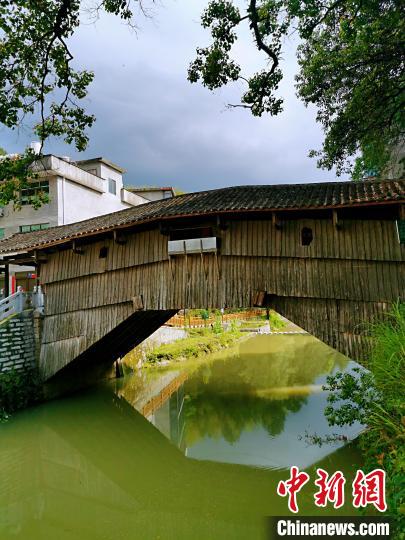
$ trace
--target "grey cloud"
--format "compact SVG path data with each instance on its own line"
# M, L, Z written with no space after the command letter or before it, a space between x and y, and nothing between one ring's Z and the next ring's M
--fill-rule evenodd
M315 122L315 111L304 107L294 95L293 77L296 69L293 43L287 47L284 63L286 75L281 91L285 99L285 112L277 118L253 118L248 111L239 109L230 111L225 108L226 103L238 101L242 87L235 85L212 94L200 86L189 84L186 79L187 67L197 45L207 42L208 37L199 26L198 21L204 1L189 3L181 0L163 7L154 21L145 21L137 37L113 17L105 17L95 26L83 26L73 45L79 65L94 68L96 77L89 94L88 108L97 115L97 121L90 134L92 140L85 155L103 155L127 168L126 182L132 184L174 185L188 191L213 188L226 185L331 180L335 178L333 172L317 170L315 161L307 157L309 149L320 146L322 139L320 128ZM237 48L245 61L255 69L259 61L251 44L250 38L247 34ZM27 133L18 138L3 130L2 144L13 152L28 140ZM59 141L52 141L46 150L56 153L78 155Z

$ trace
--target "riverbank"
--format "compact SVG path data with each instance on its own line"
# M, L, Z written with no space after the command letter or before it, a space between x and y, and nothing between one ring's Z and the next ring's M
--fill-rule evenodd
M219 351L231 346L255 333L276 333L292 324L272 310L237 310L224 313L218 310L189 310L184 316L176 315L163 327L137 347L128 353L122 360L125 372L156 365L163 365L183 361ZM160 335L163 330L167 331L165 335ZM293 331L298 328L293 325Z
M247 333L242 333L234 324L228 330L224 330L220 327L199 328L189 329L184 337L170 343L164 343L160 345L149 348L142 352L142 359L137 355L128 356L123 359L124 366L132 370L136 369L141 363L142 367L150 367L156 365L164 366L172 363L181 362L189 359L216 352L234 345L242 339L248 337Z

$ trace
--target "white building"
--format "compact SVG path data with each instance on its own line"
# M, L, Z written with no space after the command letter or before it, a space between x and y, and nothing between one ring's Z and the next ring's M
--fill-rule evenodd
M149 200L150 201L154 201L158 200L171 198L175 196L175 192L173 187L158 187L150 186L146 187L128 186L127 189L132 193L136 194Z
M121 210L149 202L150 199L139 194L126 190L123 185L123 177L124 169L102 157L73 162L67 157L59 157L52 155L46 155L34 166L39 177L30 182L30 188L21 190L21 209L14 209L12 202L0 210L0 239L16 233L33 231L75 222ZM14 293L18 284L26 290L32 289L36 282L35 270L27 267L10 267L10 281L9 292ZM49 194L49 203L41 205L37 210L30 204L31 198L40 192ZM0 276L0 289L4 289L4 278ZM164 198L164 192L160 192L160 198Z

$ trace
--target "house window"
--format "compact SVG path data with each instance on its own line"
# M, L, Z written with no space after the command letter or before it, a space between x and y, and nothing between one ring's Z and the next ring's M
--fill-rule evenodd
M19 227L21 233L30 232L41 230L48 229L50 225L49 223L41 223L43 224L39 224L21 225L20 228Z
M4 228L0 228L0 239L4 238L5 230Z
M42 181L29 183L29 187L21 189L21 205L27 205L32 204L32 200L37 197L43 195L49 195L49 180L44 180Z
M165 190L163 194L163 198L165 199L172 198L172 194L171 191L167 190Z
M110 178L108 180L108 189L109 193L116 195L116 181Z

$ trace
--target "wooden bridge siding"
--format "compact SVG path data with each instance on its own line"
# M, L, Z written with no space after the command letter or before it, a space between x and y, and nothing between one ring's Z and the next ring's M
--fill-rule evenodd
M404 256L403 249L397 241L395 221L367 220L341 220L342 229L336 229L330 219L301 219L281 222L281 229L276 229L270 221L231 221L228 228L223 235L221 252L225 255L252 255L280 257L356 259L392 261L402 261ZM301 231L303 227L311 228L313 233L313 240L310 246L301 246Z
M103 306L99 308L73 312L66 314L59 314L55 316L45 317L43 328L40 361L40 373L45 380L64 367L101 338L107 334L133 314L132 304L119 304L110 306Z
M281 314L291 320L325 343L351 358L355 359L361 363L365 363L370 344L368 336L370 321L376 320L391 307L391 303L377 302L357 302L337 300L276 297L271 301L271 307Z
M95 274L118 269L147 264L168 259L167 250L167 237L161 234L158 229L148 231L138 232L127 237L125 244L118 244L111 238L86 244L78 248L84 250L83 255L75 254L70 248L50 254L47 263L41 266L41 280L43 284ZM99 252L102 247L108 247L108 254L106 258L99 259Z
M132 298L142 296L144 309L157 310L215 307L250 307L257 290L264 290L278 298L273 306L286 316L319 338L343 352L351 353L360 340L353 315L361 303L364 316L361 321L368 320L403 293L402 247L398 244L394 223L390 221L343 222L343 230L337 232L328 220L300 220L285 222L280 232L268 221L233 221L222 235L222 250L217 263L214 255L204 255L203 262L199 255L175 257L170 265L167 256L167 238L156 229L132 234L124 245L116 244L111 238L83 246L84 252L81 256L68 250L50 254L49 261L41 267L41 280L45 284L47 316L45 320L41 364L48 375L55 372L111 331L134 312ZM301 247L301 229L304 225L313 228L314 238L311 246ZM108 247L107 259L99 259L100 247Z
M142 296L144 309L167 309L215 307L250 307L258 290L263 290L278 296L348 300L360 302L389 302L402 295L404 288L404 271L401 263L392 262L319 259L282 258L222 255L218 259L218 268L214 255L204 255L204 261L196 254L186 260L183 256L177 257L172 261L172 267L167 261L123 269L47 284L45 289L47 301L46 312L49 318L61 313L65 318L69 312L81 312L87 309L132 302L132 298ZM218 270L222 276L218 280Z
M342 220L343 229L337 230L329 219L312 220L292 220L283 222L281 230L277 230L269 220L230 221L227 230L221 232L222 240L221 255L235 255L281 257L349 259L363 260L404 261L404 247L397 242L395 225L394 221L366 220ZM51 255L49 262L42 267L41 279L44 284L86 275L167 260L167 237L161 234L158 229L128 235L126 244L119 245L110 238L83 246L84 256L76 255L70 250L60 251ZM310 246L301 246L301 230L304 226L312 228L314 237ZM108 255L106 259L99 259L100 247L108 247Z
M360 333L360 322L372 320L373 315L381 312L380 305L386 306L401 295L400 274L393 272L396 279L395 288L389 280L378 280L381 271L387 274L387 270L393 263L370 262L365 269L356 269L353 265L356 261L287 260L266 258L224 257L221 262L222 278L218 281L214 258L211 254L210 272L206 280L200 257L189 257L190 282L187 287L185 262L182 258L176 259L175 267L174 288L167 287L172 280L169 263L159 263L87 277L82 280L74 279L48 285L47 297L51 304L56 297L60 299L56 305L62 312L47 316L45 323L44 346L52 357L52 342L64 339L72 339L72 345L76 343L77 332L81 329L79 339L81 352L133 312L133 304L126 297L142 295L145 309L177 309L183 307L195 308L208 306L251 307L257 290L264 290L276 296L274 308L325 342L346 353L353 350L345 345L339 335L346 332L349 337ZM362 313L359 318L354 317L360 306ZM394 270L401 270L395 262ZM127 282L127 289L121 286Z

